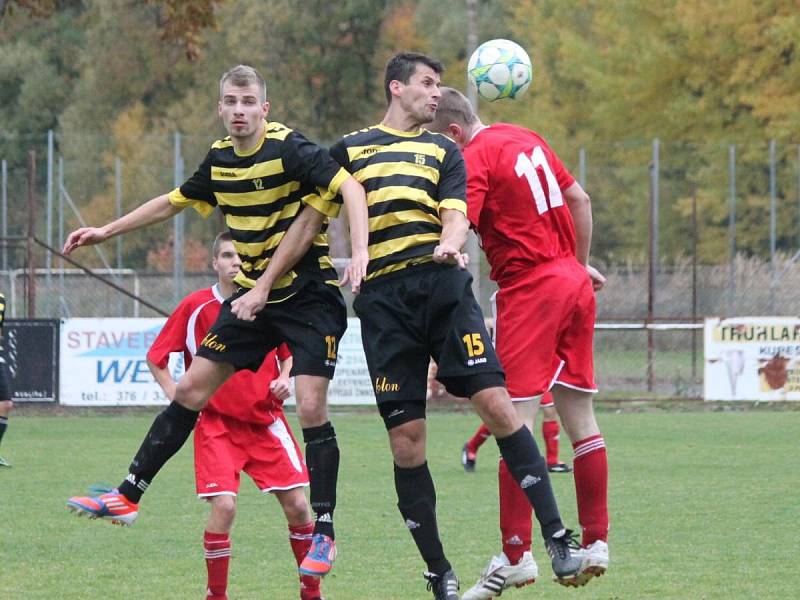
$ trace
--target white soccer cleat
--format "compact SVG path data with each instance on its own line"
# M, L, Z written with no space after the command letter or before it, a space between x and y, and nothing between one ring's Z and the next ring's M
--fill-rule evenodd
M512 587L521 587L534 583L538 575L538 567L532 556L531 552L526 551L519 563L511 566L504 553L493 557L475 585L462 596L462 600L485 600L500 596L503 590Z
M591 578L602 576L606 571L609 565L609 551L607 543L601 540L597 540L588 546L576 551L575 554L581 557L581 567L575 579L576 586L584 586Z

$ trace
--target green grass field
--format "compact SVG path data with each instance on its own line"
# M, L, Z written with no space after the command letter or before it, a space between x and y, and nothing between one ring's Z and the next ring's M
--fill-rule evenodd
M600 419L608 445L611 469L611 567L607 575L576 591L553 584L540 538L535 534L534 551L542 574L535 585L505 593L502 598L661 599L796 598L798 587L792 574L798 554L797 524L800 519L798 451L800 412L747 412L631 413L601 412ZM15 467L0 471L0 598L61 600L99 598L183 599L204 598L205 571L201 541L207 508L195 498L190 448L186 448L166 466L145 497L137 524L129 529L76 518L64 509L64 500L100 480L117 485L153 414L44 416L19 413L13 416L2 450ZM421 575L424 567L396 509L391 464L383 427L376 415L355 413L334 415L342 452L337 519L338 561L323 587L327 600L431 599ZM492 553L499 552L495 464L498 453L492 442L483 448L475 475L464 474L459 462L460 447L477 424L477 418L467 413L433 413L429 419L429 459L438 487L440 528L448 556L462 580L462 591L471 586ZM243 486L235 531L229 593L232 600L298 598L296 578L282 515L275 499L262 497L248 480ZM566 522L576 524L571 475L552 476ZM566 443L562 444L562 458L569 458Z

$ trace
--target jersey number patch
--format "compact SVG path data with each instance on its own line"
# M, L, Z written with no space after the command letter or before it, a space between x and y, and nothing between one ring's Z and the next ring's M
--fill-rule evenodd
M552 171L540 146L536 146L529 157L524 153L518 154L515 170L518 177L525 177L535 201L537 210L540 215L555 207L563 206L563 197L555 176ZM548 188L549 199L545 194L536 169L541 168L544 173Z

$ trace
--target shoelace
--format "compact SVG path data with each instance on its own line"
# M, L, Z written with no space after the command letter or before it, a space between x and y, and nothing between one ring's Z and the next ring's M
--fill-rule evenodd
M563 536L550 538L553 543L547 545L549 553L553 559L553 552L557 553L559 559L565 559L570 555L572 550L576 550L580 549L580 545L572 530L566 530Z
M331 544L325 537L320 535L321 536L315 536L314 540L315 544L313 555L317 557L323 558L327 560L330 552ZM316 541L321 539L322 540L317 543Z

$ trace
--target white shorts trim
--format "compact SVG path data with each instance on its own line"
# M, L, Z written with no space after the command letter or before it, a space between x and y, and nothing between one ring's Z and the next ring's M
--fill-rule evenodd
M265 488L260 490L263 494L279 491L287 491L292 489L299 488L309 487L309 483L298 483L290 486L282 487L274 486L276 487Z
M599 390L595 388L590 389L584 388L570 384L560 381L555 381L553 385L560 385L567 388L587 393L595 394L599 392Z
M521 402L537 400L541 400L543 393L538 395L523 397L511 397L512 402Z
M198 499L207 499L211 497L220 496L226 495L236 497L237 493L230 491L222 491L218 492L213 492L209 493L197 494Z

